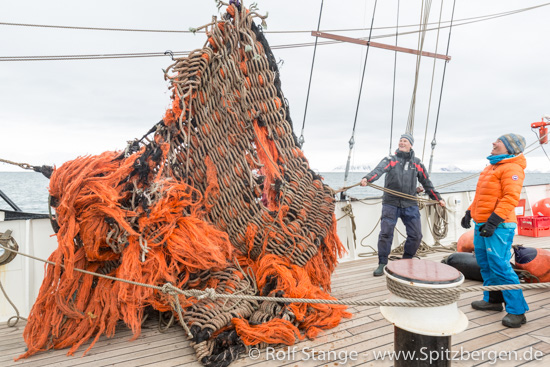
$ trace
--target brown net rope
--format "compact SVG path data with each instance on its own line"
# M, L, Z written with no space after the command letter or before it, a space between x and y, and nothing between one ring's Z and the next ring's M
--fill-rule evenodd
M46 267L45 278L23 335L29 348L23 358L45 349L70 347L69 354L93 337L89 350L101 335L113 336L118 321L123 320L138 338L146 307L175 313L171 296L156 290L75 272L75 267L141 283L161 286L168 282L181 289L215 289L217 293L329 299L331 275L343 248L336 234L333 191L311 170L294 136L287 103L282 93L277 65L265 38L252 19L258 15L232 3L222 18L208 26L205 47L175 61L164 73L173 88L173 102L163 119L140 140L129 144L125 151L78 158L53 171L50 186L51 202L56 211L58 246L49 259L59 265ZM245 300L200 299L178 295L185 324L189 326L197 356L204 365L225 365L236 358L246 345L291 344L305 337L314 338L320 330L336 326L342 318L350 316L342 305L261 302Z

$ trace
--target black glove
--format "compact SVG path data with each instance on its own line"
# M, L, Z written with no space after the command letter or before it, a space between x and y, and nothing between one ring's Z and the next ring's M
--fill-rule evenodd
M504 219L500 217L493 212L488 219L487 222L479 227L480 236L485 237L491 237L494 233L495 229L497 228L500 223L504 222Z
M466 229L472 228L471 227L471 223L470 225L471 217L470 210L466 210L465 214L461 221L461 226Z

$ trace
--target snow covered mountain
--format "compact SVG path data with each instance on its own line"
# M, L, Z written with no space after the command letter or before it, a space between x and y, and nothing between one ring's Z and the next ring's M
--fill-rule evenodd
M350 168L350 172L369 172L373 169L370 165L366 164L361 164L357 165L351 165ZM345 172L347 166L343 165L339 165L331 170L330 172Z
M468 172L453 164L447 165L435 165L432 170L432 172L444 173L445 172L459 173L462 172ZM372 166L368 164L364 163L365 164L352 165L350 168L350 172L369 172L376 166L374 165ZM345 165L339 165L331 170L330 172L345 172Z

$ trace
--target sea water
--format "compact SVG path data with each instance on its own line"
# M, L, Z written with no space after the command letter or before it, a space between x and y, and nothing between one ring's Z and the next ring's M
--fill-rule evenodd
M48 213L48 190L49 180L40 173L30 172L0 172L0 190L6 195L23 211L31 213ZM460 172L454 173L433 173L430 177L436 187L460 180L474 175L472 173ZM324 183L336 190L344 187L344 172L318 172L324 178ZM475 190L478 176L474 176L468 180L439 189L440 193ZM356 187L347 191L348 195L358 198L363 198L371 196L381 196L381 191L368 187ZM550 184L550 173L527 173L524 185ZM351 186L359 182L366 172L353 172L349 174L346 186ZM0 209L13 210L4 200L0 198ZM383 187L384 177L374 183Z

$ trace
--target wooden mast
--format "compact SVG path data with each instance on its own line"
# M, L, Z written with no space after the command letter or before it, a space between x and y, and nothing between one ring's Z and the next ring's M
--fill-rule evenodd
M450 61L452 57L444 55L428 52L407 48L395 46L369 41L348 37L322 32L312 31L311 34L312 36L325 38L343 42L347 42L352 43L379 48L397 51L407 53L418 55L419 53L423 56L431 57L445 60Z

